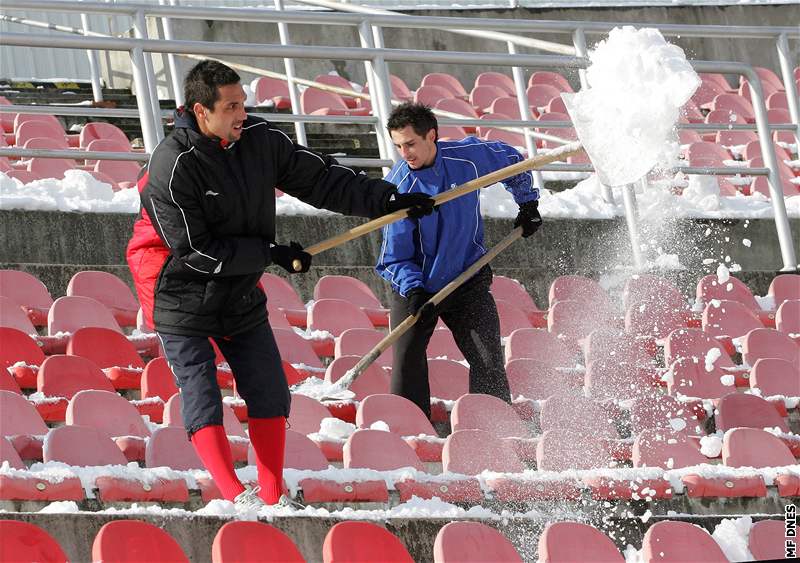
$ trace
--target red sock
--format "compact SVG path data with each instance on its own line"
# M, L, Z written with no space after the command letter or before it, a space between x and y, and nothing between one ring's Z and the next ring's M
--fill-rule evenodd
M260 496L268 504L276 504L281 495L283 482L283 470L286 430L286 417L273 417L271 418L249 418L249 437L257 458L258 480L261 488Z
M191 440L198 454L204 465L209 472L224 498L231 501L239 494L246 489L235 474L231 450L224 428L220 425L208 425L193 433Z

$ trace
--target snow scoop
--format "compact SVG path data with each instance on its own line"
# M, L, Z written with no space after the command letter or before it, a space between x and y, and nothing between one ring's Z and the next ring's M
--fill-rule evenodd
M351 369L349 370L326 391L326 396L320 400L339 400L343 397L336 394L345 392L355 380L361 374L386 350L392 345L417 322L421 313L407 317L403 322L393 329L369 352ZM429 299L428 303L432 303L435 307L466 281L472 277L483 267L514 242L522 236L522 227L517 227L483 256Z
M568 157L580 154L582 149L579 143L569 143L546 154L536 156L497 170L489 174L482 176L439 194L433 197L437 206L467 194L492 185L505 179L530 170L536 169L556 161L565 161ZM304 251L312 256L379 229L386 225L390 224L408 217L408 210L404 209L380 217L358 226L345 232L305 248ZM294 260L293 265L295 271L299 271L303 268L299 260Z

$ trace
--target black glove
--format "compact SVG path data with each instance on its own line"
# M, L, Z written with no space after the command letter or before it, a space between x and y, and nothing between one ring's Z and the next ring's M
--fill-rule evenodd
M309 253L303 251L303 247L299 244L295 242L291 242L289 246L283 245L275 245L270 248L271 259L273 263L279 265L291 274L307 272L310 268L312 257ZM297 259L301 265L300 270L295 270L293 263Z
M389 197L385 205L385 211L387 214L404 209L408 209L408 216L414 219L418 219L425 215L429 215L434 210L434 201L429 195L422 193L414 193L402 194L394 191Z
M419 311L420 315L419 320L423 321L432 319L435 315L435 304L428 302L432 295L420 287L416 287L408 291L407 296L407 309L410 316L415 316Z
M524 203L520 206L519 212L514 223L514 228L521 226L523 228L522 237L526 238L534 234L539 229L542 224L542 219L538 211L538 201L535 200Z

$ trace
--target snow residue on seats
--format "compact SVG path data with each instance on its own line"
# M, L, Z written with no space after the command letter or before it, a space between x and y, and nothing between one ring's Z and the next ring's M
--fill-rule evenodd
M722 436L714 434L701 437L700 442L701 447L700 450L702 454L709 458L716 458L721 455L723 443Z
M705 357L705 368L706 372L712 372L714 368L714 364L721 356L721 350L718 348L711 348L707 353Z
M75 501L54 501L49 504L38 511L39 513L52 514L56 514L77 513L81 511Z
M328 397L334 392L337 399L345 400L350 398L354 398L355 394L351 391L342 389L334 383L327 382L317 377L311 376L301 382L290 388L290 392L301 394L317 400ZM320 370L318 368L313 371L325 371L324 369ZM296 369L299 365L293 364Z
M753 524L752 518L749 515L734 519L723 519L716 527L712 535L726 556L731 561L753 561L754 557L748 548L749 534Z

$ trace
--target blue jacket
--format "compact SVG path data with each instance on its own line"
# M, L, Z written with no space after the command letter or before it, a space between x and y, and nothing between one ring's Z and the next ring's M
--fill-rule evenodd
M433 213L418 220L407 218L384 227L382 247L376 271L392 284L392 290L405 297L410 289L421 287L429 293L436 293L485 254L483 224L478 190L437 207ZM522 160L522 155L514 148L502 142L481 140L474 137L468 137L459 141L438 141L435 161L431 166L413 171L404 160L397 162L385 179L397 185L399 193L422 192L432 196ZM518 204L539 199L539 189L533 186L530 171L506 179L502 182Z

